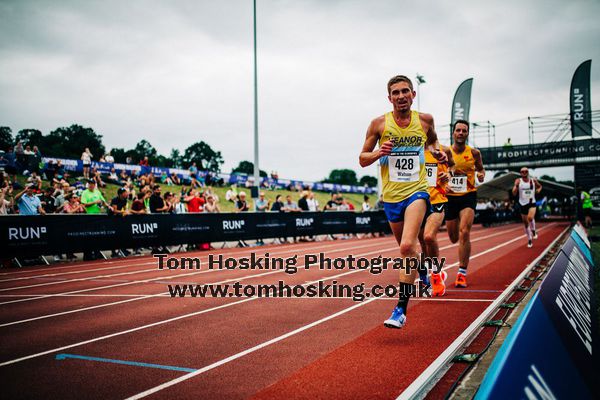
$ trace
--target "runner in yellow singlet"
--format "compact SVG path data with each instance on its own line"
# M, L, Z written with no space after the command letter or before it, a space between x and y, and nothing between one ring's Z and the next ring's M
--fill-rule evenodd
M452 154L455 164L455 171L449 182L447 195L448 199L448 208L446 216L446 224L449 237L452 243L459 242L458 251L459 260L458 271L454 287L467 288L466 276L471 252L470 233L473 222L477 199L475 180L475 174L479 182L483 182L485 175L481 154L478 150L466 145L469 133L469 123L464 120L457 120L454 125L453 134L454 143L451 147Z
M384 208L393 233L400 247L400 258L417 257L416 245L419 229L429 204L429 196L427 187L424 149L429 148L436 159L446 161L445 153L438 151L437 135L434 128L434 121L432 115L410 110L416 95L411 80L405 76L399 74L388 81L388 98L394 110L374 119L369 126L359 160L361 166L365 167L379 160L381 168ZM413 270L408 274L400 270L399 301L390 318L384 322L385 327L400 328L406 323L406 313L409 297L415 293L414 281L417 272ZM374 149L378 143L380 148Z
M440 145L439 149L447 154L448 160L445 164L435 159L429 150L425 150L425 160L429 195L430 195L431 208L426 215L419 233L419 239L424 256L430 258L439 258L439 248L437 238L438 231L444 220L445 212L448 200L446 196L447 186L450 177L449 170L454 168L454 162L450 148ZM420 274L421 282L426 285L431 284L433 296L443 296L445 293L445 286L446 272L442 271L432 271L431 280L429 283L428 274L428 268L422 267Z

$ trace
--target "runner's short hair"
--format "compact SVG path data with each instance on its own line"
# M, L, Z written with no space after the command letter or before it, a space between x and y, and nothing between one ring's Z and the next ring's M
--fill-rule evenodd
M461 123L466 125L467 127L467 132L471 131L470 130L470 123L467 121L463 119L460 119L456 120L453 127L452 131L453 133L455 129L457 124Z
M388 93L389 94L391 90L391 86L397 83L402 82L406 82L409 86L412 92L414 90L412 82L407 76L403 75L396 75L389 80L387 85Z

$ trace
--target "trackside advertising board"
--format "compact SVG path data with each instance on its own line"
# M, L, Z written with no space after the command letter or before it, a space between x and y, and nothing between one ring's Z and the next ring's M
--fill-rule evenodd
M597 348L593 349L593 343L597 343L597 323L593 292L594 266L587 236L582 226L575 226L539 289L531 299L504 342L488 371L475 398L480 399L590 399L600 398Z

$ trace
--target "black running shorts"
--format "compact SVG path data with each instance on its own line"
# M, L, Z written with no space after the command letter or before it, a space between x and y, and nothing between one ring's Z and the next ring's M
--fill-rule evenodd
M445 220L453 220L458 218L460 211L466 208L476 209L477 197L477 192L473 191L461 196L448 196L447 210Z
M521 215L527 215L529 211L530 208L536 208L536 204L534 202L533 204L529 204L523 205L519 204L520 211Z

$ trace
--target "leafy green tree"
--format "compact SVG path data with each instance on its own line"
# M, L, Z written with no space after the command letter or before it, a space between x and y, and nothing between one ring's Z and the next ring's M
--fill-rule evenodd
M361 177L359 181L359 184L362 186L366 185L369 187L376 187L377 185L377 178L372 176L364 175L366 176Z
M15 142L22 141L24 145L30 145L31 147L36 146L41 147L39 148L45 147L44 139L41 131L34 129L21 129L17 134L15 138Z
M174 148L171 151L169 159L168 158L170 165L169 164L168 167L173 168L182 168L183 164L182 157L179 150Z
M9 147L13 146L12 128L8 127L2 126L0 128L0 150L7 151Z
M105 148L102 142L102 135L98 134L91 128L74 124L70 126L58 128L51 132L45 139L41 151L45 154L51 155L57 157L79 159L84 149L89 148L95 159L99 159L105 152Z
M356 172L352 170L348 169L335 169L330 172L329 177L324 179L323 181L326 182L338 184L353 185L357 185L358 181L357 180Z
M249 175L253 175L254 173L254 165L252 162L246 161L241 161L237 167L233 169L232 168L232 173L243 173ZM262 177L267 177L267 173L263 170L259 170L259 176Z
M147 156L151 165L156 165L156 160L158 153L156 149L146 140L142 139L142 140L138 142L133 150L135 151L138 160L142 160Z
M126 158L125 151L123 148L111 148L110 153L113 157L115 161L115 163L125 163Z
M183 168L188 168L195 161L198 168L214 172L220 172L220 168L224 161L220 152L212 149L207 143L200 141L189 146L184 152L182 159Z

